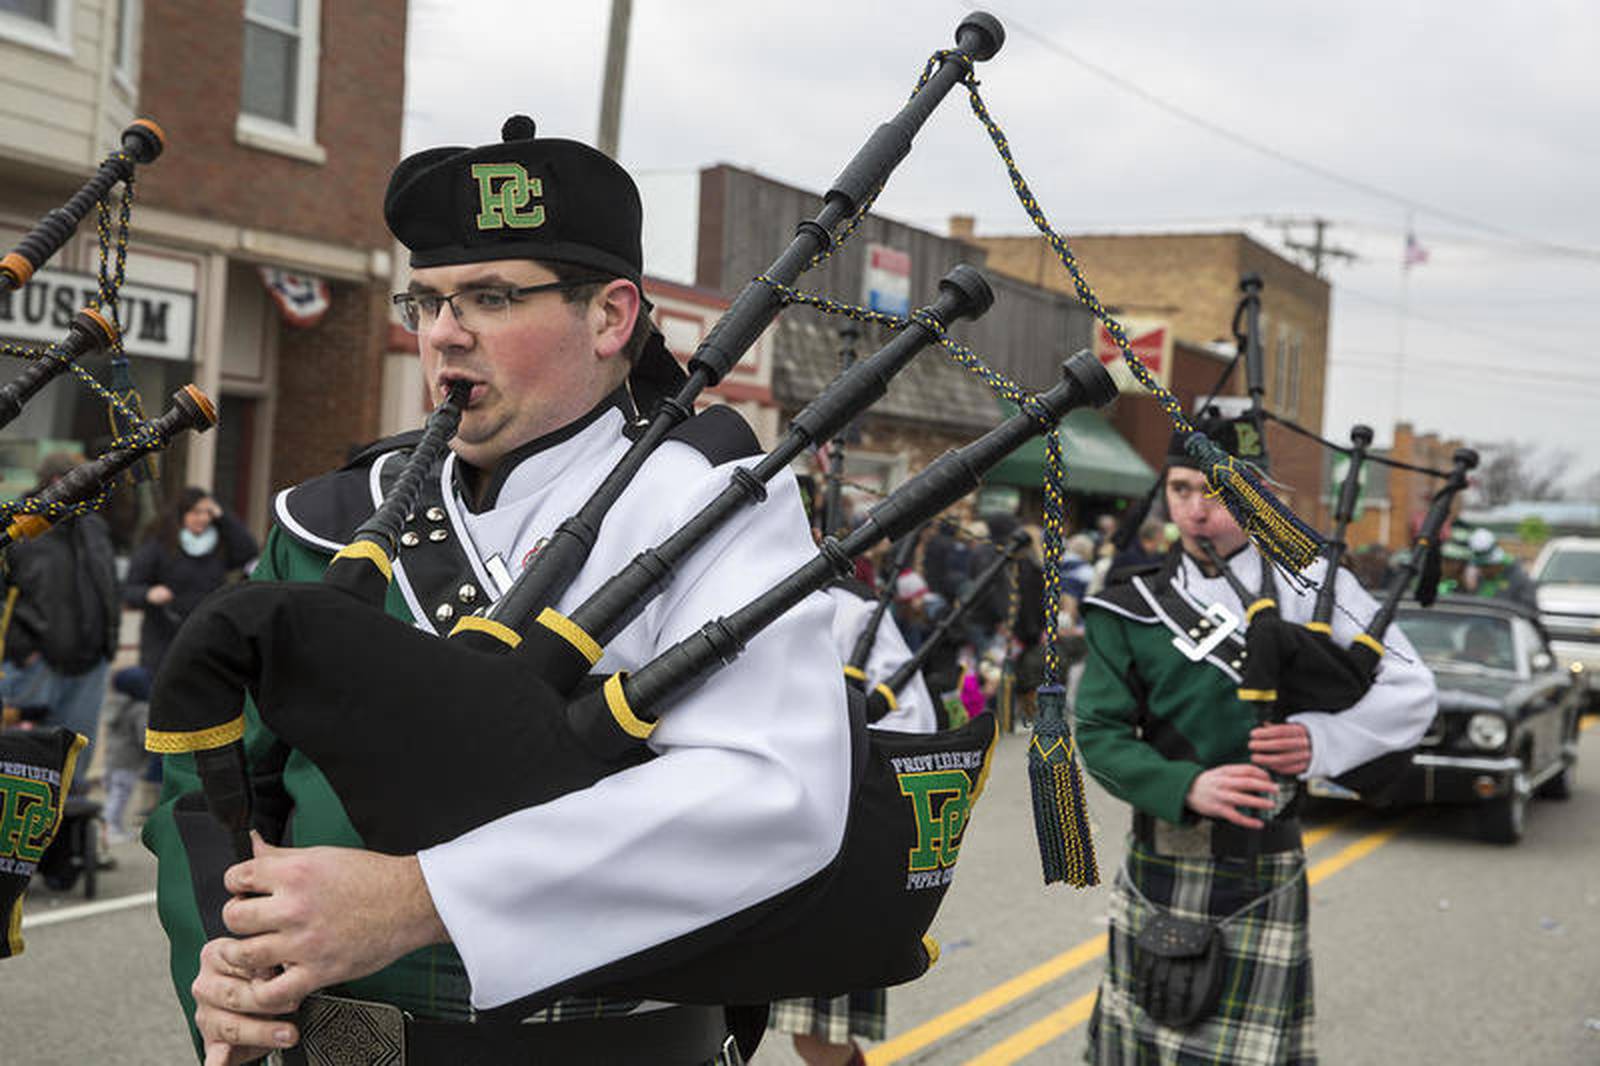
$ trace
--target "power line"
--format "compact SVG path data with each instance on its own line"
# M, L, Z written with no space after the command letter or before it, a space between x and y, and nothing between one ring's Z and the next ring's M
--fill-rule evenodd
M1514 338L1463 325L1451 320L1420 314L1400 304L1345 286L1340 286L1336 291L1401 312L1408 318L1428 323L1461 333L1517 349L1521 349L1535 342L1526 337ZM1591 353L1580 353L1552 348L1547 344L1539 343L1540 353L1560 356L1574 361L1583 362L1593 357Z
M1534 388L1552 400L1578 400L1591 405L1590 393L1600 394L1600 381L1576 381L1529 372L1515 372L1492 379L1467 380L1463 378L1437 374L1430 379L1433 385L1459 389L1463 387L1481 388L1494 392L1510 388ZM1330 370L1365 372L1385 371L1391 374L1400 368L1394 361L1345 358L1336 363L1330 363ZM1571 396L1573 392L1586 393L1581 397ZM1408 366L1406 370L1409 377L1415 371Z
M1481 219L1440 208L1362 180L1350 177L1321 165L1304 160L1242 134L1160 97L1132 81L1096 63L1006 14L1002 20L1009 31L1019 32L1036 43L1149 104L1228 141L1283 164L1414 211L1543 249L1548 253L1600 263L1600 249L1563 245L1526 235ZM960 0L970 10L979 10L970 0Z

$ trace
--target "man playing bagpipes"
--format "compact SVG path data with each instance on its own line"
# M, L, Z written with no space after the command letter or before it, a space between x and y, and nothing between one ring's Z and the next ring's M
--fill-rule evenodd
M649 738L654 758L549 803L523 809L414 855L367 852L322 773L300 752L285 750L250 712L245 739L258 789L281 797L279 811L257 809L255 859L234 866L227 834L209 820L190 757L168 758L163 800L144 837L160 859L160 914L172 944L173 978L209 1063L240 1063L302 1036L286 1017L317 989L397 1007L446 1027L434 1035L453 1061L738 1062L721 1009L627 1000L558 1000L489 1051L478 1038L505 1039L504 1026L464 1024L482 1011L733 914L815 874L840 848L852 756L840 660L830 641L828 600L815 594L751 642L742 659L681 700ZM503 589L615 464L647 409L680 377L641 300L640 200L632 179L610 158L575 142L536 137L527 118L507 122L502 144L425 150L399 163L384 206L390 228L411 251L412 281L394 300L417 339L424 381L435 402L460 381L471 389L451 450L433 469L399 543L387 609L441 635ZM597 673L634 668L812 557L814 550L795 485L781 478L764 501L724 527L641 615L606 643ZM584 567L556 607L579 603L641 550L661 541L727 483L733 461L758 452L751 430L725 407L686 420L652 455L606 519ZM282 493L256 578L313 582L373 508L414 436L374 444L345 468ZM438 745L469 745L446 704L435 707ZM349 632L350 656L383 655ZM433 787L415 778L394 780L396 791ZM444 1061L409 1048L406 1062Z
M1315 1062L1305 859L1295 812L1296 778L1341 773L1382 754L1414 745L1434 716L1433 679L1402 634L1392 629L1372 686L1355 704L1290 714L1285 722L1258 720L1259 694L1241 690L1248 620L1273 604L1288 623L1311 619L1317 584L1336 581L1332 638L1348 646L1378 607L1348 572L1328 574L1320 560L1298 576L1267 566L1175 438L1164 471L1166 505L1182 536L1163 562L1086 600L1087 665L1076 703L1077 735L1086 767L1104 787L1134 808L1126 861L1112 892L1108 967L1090 1025L1087 1061L1106 1064L1179 1059L1186 1062L1304 1064ZM1233 422L1204 427L1213 440L1234 455L1259 435L1233 433ZM1246 604L1208 559L1205 540L1245 590L1261 590Z

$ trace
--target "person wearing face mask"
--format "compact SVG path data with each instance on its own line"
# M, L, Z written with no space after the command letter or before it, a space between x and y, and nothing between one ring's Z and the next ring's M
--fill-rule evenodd
M144 540L131 556L122 594L125 605L142 609L139 665L154 676L182 621L205 597L223 585L232 572L245 570L260 552L254 538L242 524L226 513L204 489L186 487L171 508L153 522Z

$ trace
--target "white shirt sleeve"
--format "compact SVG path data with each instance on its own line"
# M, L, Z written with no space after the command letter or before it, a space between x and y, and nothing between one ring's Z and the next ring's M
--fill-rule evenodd
M1289 716L1289 721L1304 725L1311 736L1312 762L1303 777L1332 777L1389 752L1413 747L1426 731L1438 708L1434 677L1397 624L1391 625L1383 636L1386 652L1380 661L1373 685L1361 699L1347 709L1303 712ZM1346 648L1376 612L1377 604L1346 569L1338 570L1335 589L1337 608L1333 620L1333 636L1336 643Z
M829 636L830 604L815 593L751 641L742 656L664 712L650 742L660 757L545 804L515 812L418 855L429 891L470 976L474 1006L492 1008L716 922L776 895L824 868L840 848L848 803L850 744L842 664ZM815 554L796 490L774 481L768 501L741 514L697 553L663 595L609 644L596 672L635 667L714 618L729 614ZM658 541L727 482L728 465L707 471L702 461L697 472L678 463L644 470L612 513L589 566L561 605L569 610L640 548Z

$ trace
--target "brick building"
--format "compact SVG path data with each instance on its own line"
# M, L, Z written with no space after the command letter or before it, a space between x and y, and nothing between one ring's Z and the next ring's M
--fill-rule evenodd
M164 492L200 483L258 530L265 527L270 491L330 467L353 444L377 436L393 255L381 214L381 192L400 149L406 23L402 6L370 0L237 1L222 6L206 0L49 0L0 12L0 78L15 106L0 118L0 240L9 246L46 211L64 201L118 142L121 129L136 115L156 120L167 135L165 154L137 174L123 316L141 309L164 330L126 330L131 370L148 409L163 409L175 388L192 380L219 403L219 430L180 441L167 457ZM9 428L1 462L12 476L54 440L92 450L103 436L104 406L78 386L57 382ZM264 285L262 266L311 277L327 284L328 309L313 326L290 326ZM87 224L29 287L92 288L97 249L93 224ZM24 331L0 314L5 339L36 343L54 338Z
M1243 233L1073 236L1070 245L1097 297L1120 319L1170 327L1175 339L1170 381L1164 383L1192 408L1194 397L1207 395L1235 349L1231 327L1242 275L1255 272L1263 279L1261 325L1265 355L1265 403L1270 410L1321 434L1327 355L1330 285ZM1321 447L1277 425L1268 425L1267 444L1274 478L1287 486L1282 495L1304 519L1322 529L1328 521L1322 490L1324 464ZM951 233L985 250L991 270L1055 291L1072 293L1072 282L1041 236L976 236L969 217L952 218ZM1150 463L1159 465L1169 434L1168 421L1148 396L1123 396L1110 420ZM1243 393L1242 365L1223 395Z

